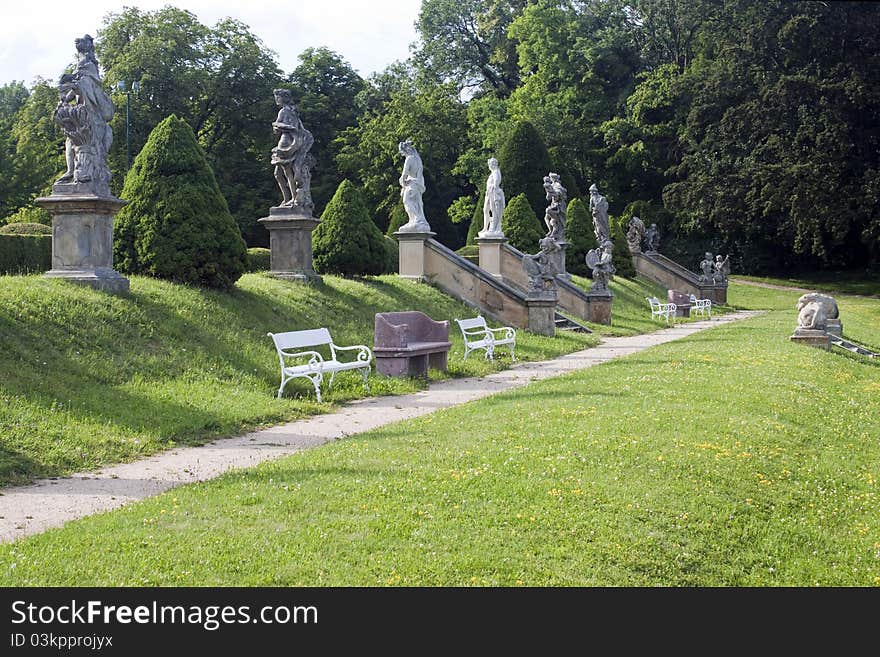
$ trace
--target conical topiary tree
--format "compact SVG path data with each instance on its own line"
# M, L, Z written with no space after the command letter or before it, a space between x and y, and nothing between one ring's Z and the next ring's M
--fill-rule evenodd
M477 204L474 210L467 235L466 242L467 245L476 245L476 239L480 231L483 227L483 206L485 197L484 193L481 193L478 198Z
M538 242L547 232L541 228L541 224L533 211L525 194L521 193L511 199L506 206L502 216L502 231L508 239L511 246L525 253L532 253L538 250Z
M406 224L409 219L405 209L402 203L397 203L392 210L390 216L388 228L385 234L389 237L394 238L394 233L398 231L400 227Z
M590 275L590 270L586 264L585 258L588 251L597 247L591 214L586 203L579 198L575 198L568 204L567 211L566 240L569 244L566 253L566 270L570 273L585 276Z
M627 225L629 218L621 217L611 219L610 223L611 239L614 244L613 258L613 262L615 269L615 276L632 279L635 278L636 274L631 255L627 244L626 237Z
M355 185L348 180L343 180L321 216L321 221L313 232L313 261L317 272L347 276L374 275L384 273L388 267L389 251L385 243L385 238L371 217L361 194Z
M519 121L515 126L507 139L498 150L497 157L501 171L505 195L510 198L521 193L525 193L535 215L543 217L544 211L548 205L542 179L553 170L549 153L540 135L533 125L526 121Z
M129 202L115 218L114 263L123 272L143 274L183 283L223 289L230 289L246 269L246 245L190 125L172 114L155 127L126 177L121 196Z

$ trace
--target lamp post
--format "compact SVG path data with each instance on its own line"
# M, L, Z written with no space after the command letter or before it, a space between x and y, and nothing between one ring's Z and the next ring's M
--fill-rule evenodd
M131 165L130 123L130 99L131 93L138 94L140 87L139 81L132 81L130 87L124 79L117 81L117 90L126 94L126 136L127 158L127 170Z

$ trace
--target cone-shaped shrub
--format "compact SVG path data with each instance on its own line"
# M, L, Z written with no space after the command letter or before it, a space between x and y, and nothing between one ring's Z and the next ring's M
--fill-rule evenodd
M120 271L147 275L183 283L223 289L231 288L244 271L246 263L246 245L192 130L186 122L172 114L155 127L127 175L121 196L130 202L118 214L115 221L114 264Z
M520 121L515 126L507 139L498 150L497 158L500 166L505 194L508 199L521 193L525 193L535 215L542 217L548 204L543 186L543 178L553 171L549 153L540 135L534 126L526 121ZM569 191L569 199L574 196Z
M632 257L627 244L626 237L627 225L629 218L620 217L614 218L610 221L611 239L614 243L613 262L616 271L615 276L633 279L636 275L635 269L632 262Z
M484 217L483 218L484 193L481 193L478 198L478 201L472 216L466 240L466 245L476 245L476 238L478 237L478 233L482 230Z
M502 216L502 231L508 239L511 246L525 253L534 253L539 249L538 242L546 233L534 212L525 194L521 193L511 199L506 206Z
M388 267L389 252L383 235L371 217L360 192L350 180L343 180L323 213L321 219L313 234L313 261L317 272L351 277L384 273Z
M578 198L573 198L567 208L566 240L569 244L566 253L566 270L570 273L586 276L591 273L585 262L586 252L597 247L592 217L587 204Z
M394 239L394 233L398 231L401 226L405 225L408 221L408 216L402 203L396 203L393 208L390 215L389 225L385 234L393 239Z

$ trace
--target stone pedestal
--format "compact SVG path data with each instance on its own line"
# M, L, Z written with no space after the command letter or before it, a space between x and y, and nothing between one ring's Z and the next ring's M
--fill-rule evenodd
M566 270L566 256L567 246L570 244L566 241L557 241L556 243L560 249L551 254L550 257L558 276L566 280L571 280L571 275Z
M271 207L269 216L258 220L270 233L270 275L277 278L305 283L319 283L323 279L313 270L312 247L312 232L321 221L299 208Z
M610 292L604 293L587 294L588 302L588 316L587 321L598 324L611 325L611 313L613 296Z
M398 231L394 234L398 241L399 247L399 277L420 281L425 279L425 242L437 234L433 232L410 232Z
M827 334L833 335L837 337L842 337L842 324L840 319L827 319L826 322L826 326L825 330Z
M558 299L557 295L555 294L531 295L526 298L526 303L528 311L528 330L533 333L550 336L555 336L555 312Z
M831 348L829 334L821 330L797 328L792 336L790 336L790 340L803 344L828 350Z
M501 256L503 245L508 242L508 238L502 235L500 236L491 236L477 237L476 241L479 247L479 266L492 275L495 279L503 280L501 265Z
M85 285L114 294L127 293L130 287L129 280L113 269L113 217L128 202L111 196L99 196L89 193L76 193L77 185L54 185L52 196L36 198L36 203L51 214L53 223L52 248L52 269L43 275L47 277L58 278Z

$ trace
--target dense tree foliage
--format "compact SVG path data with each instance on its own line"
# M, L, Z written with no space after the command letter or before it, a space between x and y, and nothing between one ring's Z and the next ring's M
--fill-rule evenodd
M120 271L144 274L188 284L225 289L229 289L244 272L246 261L246 247L210 167L191 127L181 119L172 114L154 129L126 177L122 196L130 202L116 216L114 234L114 260Z
M318 44L310 44L284 74L275 57L246 26L230 18L206 27L191 13L169 6L153 12L127 7L107 17L96 42L108 89L121 80L140 80L141 92L131 97L132 152L137 154L153 126L173 112L193 126L238 224L251 245L267 244L267 232L255 221L279 200L268 157L275 140L270 125L276 113L271 89L290 85L303 121L315 136L313 192L319 211L344 177L361 189L370 215L384 232L400 202L398 141L412 138L425 162L425 214L441 241L455 249L468 239L467 209L484 188L487 157L499 158L507 199L525 193L539 218L545 205L540 179L550 171L559 172L572 200L596 182L622 222L632 208L644 208L644 221L662 223L664 252L687 264L702 248L729 253L735 271L878 266L880 256L880 4L863 2L793 2L770 0L423 0L416 25L419 39L410 58L364 80L342 58ZM50 118L58 95L52 84L0 86L0 217L10 216L46 189L62 167L62 137ZM117 191L125 169L125 96L115 92L114 144L110 159ZM504 154L525 124L532 128L516 155Z

